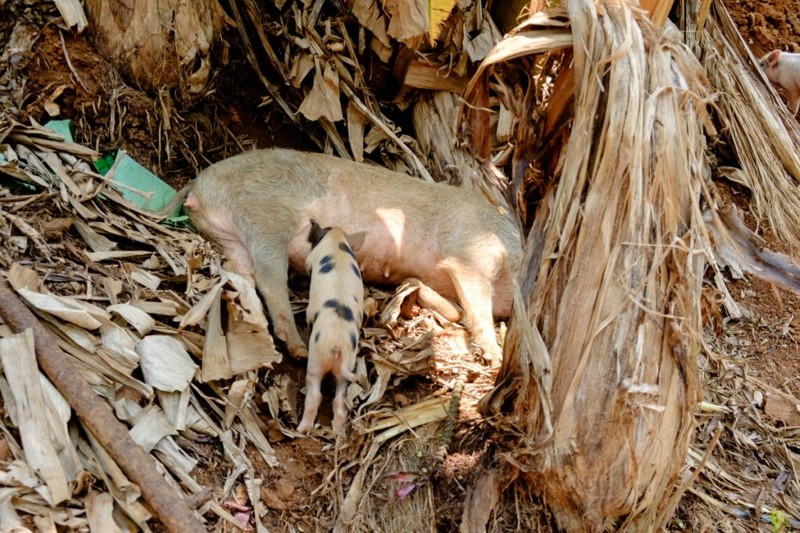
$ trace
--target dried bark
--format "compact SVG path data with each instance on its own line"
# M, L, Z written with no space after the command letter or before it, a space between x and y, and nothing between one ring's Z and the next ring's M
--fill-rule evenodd
M223 14L217 0L199 0L188 2L181 0L156 0L144 2L122 2L103 0L86 0L86 6L91 30L98 50L133 84L147 91L157 92L162 87L184 90L191 95L199 94L204 89L212 71L211 49L221 30Z
M489 54L466 92L461 126L475 153L488 157L495 151L482 115L491 104L488 70L505 92L503 104L515 114L513 183L525 210L534 213L502 366L495 389L481 402L482 411L503 435L522 434L508 443L505 460L520 472L521 485L543 497L561 528L570 531L651 530L664 524L674 510L693 426L693 410L698 398L697 341L700 329L697 307L702 280L704 223L698 205L707 198L703 128L709 119L703 104L706 93L702 68L674 30L658 31L642 13L613 2L575 1L567 5L573 45L569 62L561 55L563 10L535 15ZM561 89L542 96L535 81L542 68ZM575 94L570 105L564 89Z

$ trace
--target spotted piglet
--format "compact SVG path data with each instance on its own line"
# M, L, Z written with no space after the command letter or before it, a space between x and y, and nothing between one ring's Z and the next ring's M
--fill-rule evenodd
M306 395L304 415L297 429L301 433L307 433L313 426L322 396L320 386L322 378L330 371L336 377L337 385L333 407L334 415L332 426L335 436L343 435L347 413L344 396L349 382L358 380L353 372L356 360L363 307L363 283L354 252L359 250L365 237L365 231L346 236L342 229L337 227L322 228L312 219L308 239L312 247L306 263L311 278L307 320L312 329L310 338L306 382Z

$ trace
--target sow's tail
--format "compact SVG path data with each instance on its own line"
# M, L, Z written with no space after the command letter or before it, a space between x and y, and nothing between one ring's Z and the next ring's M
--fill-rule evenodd
M177 192L167 205L158 212L149 212L145 211L141 214L155 219L159 222L167 218L181 205L182 205L193 188L193 183L190 183Z

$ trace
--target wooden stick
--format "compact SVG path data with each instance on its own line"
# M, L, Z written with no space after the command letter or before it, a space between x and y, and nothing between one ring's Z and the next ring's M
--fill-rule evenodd
M91 432L115 460L128 478L139 486L143 498L149 505L157 519L161 521L170 533L204 533L205 529L194 515L186 500L176 494L156 468L153 459L131 438L127 429L114 415L110 406L96 395L89 384L55 342L51 335L38 321L33 314L10 288L4 279L0 284L0 316L18 333L30 328L34 334L37 359L41 368L75 411L85 428Z

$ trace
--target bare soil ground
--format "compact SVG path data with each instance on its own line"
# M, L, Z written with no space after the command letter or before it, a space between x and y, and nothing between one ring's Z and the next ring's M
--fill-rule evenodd
M721 437L708 462L708 475L701 474L699 478L700 490L690 490L684 496L671 527L688 531L771 531L782 530L773 517L759 510L761 504L786 509L786 500L796 502L798 498L798 451L795 438L788 444L780 437L794 433L793 427L798 424L797 407L776 408L772 401L781 392L788 393L794 403L800 395L800 331L797 320L800 303L798 295L747 275L741 280L729 279L728 287L734 299L743 306L746 316L740 320L731 320L720 315L722 326L717 330L707 327L705 333L708 344L700 362L706 400L723 405L727 414L720 417L708 413L699 416L694 446L698 449L707 450L720 420L727 419L731 424L719 433ZM724 4L756 59L775 49L792 52L800 52L800 0L723 0ZM721 180L718 184L723 197L742 212L747 225L762 237L766 248L789 253L763 221L757 220L749 210L749 193L733 184ZM741 492L742 498L732 497L727 502L738 502L727 506L707 499L712 484L722 491ZM753 482L736 488L721 481L726 473L741 472L740 480L748 479ZM765 401L760 393L773 389L771 399ZM797 520L783 526L788 530L797 530Z
M286 146L311 149L311 145L296 133L279 110L260 105L263 92L254 80L233 35L227 35L231 49L229 62L220 71L215 95L182 110L168 131L163 128L165 97L154 98L126 85L107 63L95 53L88 35L71 35L39 19L44 28L21 66L25 79L24 96L14 114L15 120L47 122L48 118L71 118L76 126L76 141L104 152L120 147L177 189L194 176L198 169L248 147ZM800 296L748 277L729 284L734 297L749 311L749 316L739 321L728 321L720 314L720 329L709 328L709 343L737 363L736 375L753 377L800 398L800 329L796 318L800 312ZM274 531L320 530L315 515L331 512L315 494L334 468L333 455L322 441L309 439L284 439L277 431L273 445L282 465L280 471L271 471L256 453L251 456L265 477L261 497L274 519L267 525ZM456 531L472 469L491 443L482 443L474 403L492 385L492 374L488 370L472 377L472 386L464 404L452 454L433 492L439 514L436 525L440 531ZM800 0L726 0L727 7L757 58L775 47L800 53ZM703 503L693 494L686 495L671 529L700 530L743 530L735 525L718 523L696 511ZM203 460L193 474L200 483L219 493L228 467L213 445L197 445L197 455ZM758 230L772 250L786 251L765 226L749 214L747 193L730 184L721 184L724 194L744 212L748 226ZM406 382L391 393L398 405L432 393L439 388L435 380L452 376L440 375ZM17 20L0 9L0 36L7 39ZM285 362L275 373L286 372L302 383L302 369L294 362ZM501 530L525 530L525 526L510 517L497 516ZM706 367L704 380L728 379L719 366ZM707 420L699 428L697 442L708 443L712 432ZM323 402L321 424L329 424L331 413ZM58 105L58 114L50 117L45 105L48 101ZM756 521L748 523L744 530L766 527ZM4 453L0 437L0 462Z
M738 292L736 299L752 312L752 318L737 326L737 332L742 328L749 329L751 338L742 340L753 350L748 364L758 376L783 390L787 390L796 396L800 395L800 353L797 348L800 334L795 317L800 309L800 299L796 294L772 287L768 284L756 279L734 282L732 289ZM800 52L800 2L796 0L759 1L755 0L727 0L725 3L740 32L756 57L760 57L774 49L792 52ZM747 224L752 229L757 229L766 242L766 246L774 250L787 252L764 225L753 218L747 209L748 198L745 192L730 187L730 198L745 214Z

